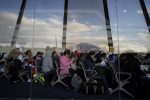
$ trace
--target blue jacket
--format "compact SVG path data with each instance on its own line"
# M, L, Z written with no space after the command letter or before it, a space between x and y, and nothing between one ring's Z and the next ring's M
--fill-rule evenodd
M90 70L94 69L95 65L96 64L89 59L85 58L85 60L83 62L85 70L90 69L92 69Z

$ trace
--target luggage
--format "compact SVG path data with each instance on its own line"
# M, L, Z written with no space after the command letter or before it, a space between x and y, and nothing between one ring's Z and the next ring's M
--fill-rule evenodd
M83 81L81 80L83 79L79 78L81 77L76 74L75 73L71 80L71 86L72 86L74 91L76 92L76 91L80 90L80 88L82 84Z
M103 94L104 92L104 87L102 83L100 83L102 82L96 79L91 79L93 80L88 81L90 82L84 83L83 90L85 94L89 94L93 95L94 93L94 95L99 94Z

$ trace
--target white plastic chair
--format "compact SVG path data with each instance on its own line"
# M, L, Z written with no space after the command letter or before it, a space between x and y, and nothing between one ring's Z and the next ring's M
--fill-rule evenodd
M72 76L70 74L62 75L64 76L60 75L60 70L63 70L58 66L60 65L56 62L55 61L56 67L57 79L54 83L53 81L51 82L52 86L57 85L55 84L59 83L63 85L68 89L69 89L68 85L64 82L63 83L63 79L69 76Z
M8 79L9 81L8 70L5 65L2 65L1 67L1 71L0 72L2 73L0 77L0 78L4 77Z
M86 78L86 83L88 83L90 79L95 77L97 74L98 73L94 70L88 69L86 70L83 63L81 62L79 63L81 63L84 74L85 80ZM90 76L87 75L87 73L92 73L92 75Z
M31 81L36 82L37 82L37 81L41 83L43 85L44 85L44 81L45 81L44 77L44 73L43 72L38 70L38 67L41 71L42 67L42 60L37 59L36 61L35 59L35 74L33 76L33 80Z
M96 76L97 74L96 70L89 69L85 69L85 67L83 63L81 62L79 63L83 66L82 67L84 74L85 80L85 84L88 84L90 80L90 79L94 78L101 79L101 77L97 76L99 77ZM86 94L88 94L88 86L86 86ZM102 93L104 93L104 87L102 87ZM86 74L90 73L93 74L89 76ZM94 86L95 89L95 91L97 87Z
M129 96L134 97L131 93L127 91L124 87L126 85L130 82L128 81L132 77L131 73L128 72L120 72L120 70L117 69L117 66L114 64L114 62L109 62L110 67L112 67L113 70L115 75L115 80L116 80L116 82L117 82L118 86L114 90L112 90L111 94L115 93L116 91L123 91L124 93L128 94ZM128 77L122 80L121 77L120 77L121 75L126 75L126 76L128 75ZM119 70L117 71L117 70Z

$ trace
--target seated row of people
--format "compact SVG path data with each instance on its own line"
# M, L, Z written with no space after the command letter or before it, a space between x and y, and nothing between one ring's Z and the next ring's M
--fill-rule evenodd
M18 79L19 71L22 70L26 71L27 73L27 78L29 82L31 82L32 74L34 74L36 70L37 71L43 71L41 70L45 71L45 69L44 69L45 67L39 69L36 68L36 62L34 61L38 60L41 60L41 64L44 60L45 62L42 64L40 65L48 66L46 65L47 63L46 64L47 56L47 51L49 50L46 50L46 55L45 57L41 56L44 54L41 52L37 52L37 53L34 57L31 50L28 50L25 52L22 51L20 46L17 45L9 54L6 60L7 64L7 67L9 71L10 77L10 79L11 81L16 83L16 82Z
M55 82L56 74L56 67L57 69L56 62L60 68L60 75L71 74L78 74L83 80L84 81L85 80L82 67L79 62L82 62L84 65L85 69L89 69L96 70L97 74L97 76L101 77L103 84L107 92L111 92L111 90L113 82L113 78L114 74L108 63L109 61L107 57L107 54L103 52L100 52L96 53L95 51L91 51L87 54L82 55L82 53L76 51L74 52L73 53L68 49L66 49L60 56L56 51L54 47L54 50L51 50L50 47L46 47L45 53L43 57L43 53L39 52L37 52L36 56L33 57L32 52L31 50L27 50L25 53L25 56L24 53L20 48L16 46L16 48L10 52L10 53L8 57L8 62L13 65L10 69L10 74L12 75L11 79L12 81L16 81L18 76L19 70L21 70L24 66L27 71L27 79L30 79L31 82L32 74L33 73L32 71L34 66L36 66L35 61L37 60L41 60L42 62L41 67L43 68L39 69L35 69L39 71L39 72L42 71L50 77L49 75L51 75L54 79ZM139 73L139 65L141 64L137 58L133 56L129 55L125 57L120 56L119 61L120 61L120 65L124 72L125 71L129 71L133 76L133 81L135 81L141 76L136 74ZM92 73L88 73L89 75ZM75 67L72 66L76 65L75 66ZM132 66L133 64L133 68Z
M100 54L99 57L97 53L97 58L98 59L94 60L94 55L96 59L96 57L94 51L92 51L83 59L81 54L78 52L77 51L72 53L72 58L71 55L71 51L68 49L65 50L62 54L63 55L58 55L56 51L57 50L53 50L53 53L52 51L48 46L45 51L45 55L43 58L41 52L37 52L36 56L33 57L32 52L31 50L27 50L24 56L24 51L23 53L20 49L20 47L17 47L11 51L8 57L8 62L13 64L10 69L10 74L12 75L11 80L11 81L16 82L18 79L19 70L23 69L24 66L26 71L27 69L27 78L30 83L32 79L33 69L35 68L32 68L36 65L34 61L39 60L43 61L42 62L42 66L41 64L42 69L41 69L44 73L48 74L49 73L51 74L53 78L56 78L56 66L54 62L55 62L59 63L60 69L60 74L63 75L68 74L72 74L72 75L76 73L77 74L83 79L83 82L85 79L83 73L83 69L80 67L82 67L79 62L83 62L87 69L88 68L93 68L97 70L98 72L96 73L100 73L99 72L96 67L100 65L98 64L99 62L101 66L106 66L105 62L103 62L103 61L105 54ZM103 82L107 90L109 90L108 81L107 83L106 75L103 75ZM75 66L75 67L72 66L76 65ZM101 55L101 59L100 57ZM49 75L48 77L50 77Z

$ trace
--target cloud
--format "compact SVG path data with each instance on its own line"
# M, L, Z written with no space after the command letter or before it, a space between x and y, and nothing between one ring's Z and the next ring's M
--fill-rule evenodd
M34 18L36 19L30 18L24 15L21 23L17 41L18 42L22 44L26 47L30 47L33 45L33 41L35 47L42 47L42 48L48 45L54 46L56 43L56 35L57 37L57 44L61 46L62 39L63 25L63 18L56 15L53 15L49 17L44 19L42 18ZM89 25L78 22L73 22L75 23L68 23L67 29L67 36L71 36L66 38L72 38L72 42L76 42L77 39L79 43L83 41L87 42L92 40L93 43L97 43L97 41L102 40L104 40L102 35L100 38L94 37L92 39L89 33L96 32L100 31L103 27L96 25ZM1 12L0 15L1 24L0 25L0 32L3 37L3 40L1 36L0 42L4 44L10 44L13 34L15 26L17 20L17 16L15 13L5 12ZM83 38L81 39L86 33L87 35L88 36L84 36L84 40ZM34 30L34 35L33 32L33 28ZM76 35L75 39L74 36L74 35ZM34 24L35 21L35 26ZM33 40L34 38L34 42Z
M125 51L132 50L136 52L146 52L148 49L150 41L149 42L150 36L148 33L137 33L135 34L130 34L126 35L120 34L119 39L119 50L121 51Z
M87 32L100 31L103 27L102 26L94 25L89 25L78 22L72 22L68 23L68 25L67 27L69 35L70 33L73 34L77 34Z
M150 43L150 36L149 32L145 32L147 33L137 33L137 37L141 40L142 40L144 44L146 45L147 43L147 47ZM145 42L146 43L144 43L144 42Z
M55 43L55 39L56 33L58 37L62 37L62 23L63 23L60 17L56 16L51 16L45 20L45 19L40 18L36 18L35 21L35 26L32 24L34 24L34 20L25 16L23 16L22 23L21 23L19 32L17 42L18 42L25 45L23 46L29 46L31 47L33 43L33 35L35 42L34 40L35 47L44 47L46 45L51 45ZM5 44L9 44L10 45L12 38L15 27L15 26L17 19L17 15L14 13L5 12L1 12L0 15L0 33L2 37L0 37L0 42ZM33 33L33 27L35 27L34 34ZM57 38L60 39L62 38ZM62 40L57 40L60 41Z
M140 9L139 9L135 12L138 14L143 14L143 11Z
M143 13L142 9L139 9L135 12L138 14L143 14ZM147 8L148 13L150 13L150 8Z
M22 21L20 28L18 37L17 42L23 44L25 48L26 47L32 47L34 44L34 47L43 48L45 48L47 45L52 47L56 45L56 41L57 39L57 44L60 48L62 46L62 42L63 24L63 17L59 15L59 17L57 14L53 15L52 15L47 18L41 18L36 17L35 19L31 18L28 17L24 15ZM86 24L79 21L75 22L68 22L67 29L67 46L68 46L80 43L90 43L96 45L100 47L108 48L107 44L107 34L104 26L97 25L91 24ZM10 45L14 30L17 19L17 15L15 13L5 12L0 12L0 35L1 33L0 41L0 45L3 46L10 46ZM144 48L145 51L145 45L137 44L136 43L137 42L139 38L135 37L137 39L133 39L133 37L128 34L128 36L127 36L120 34L119 37L120 46L120 50L133 48L134 47L138 50L137 48ZM114 45L117 51L118 38L117 37L116 31L112 31L114 32L113 37ZM146 38L148 39L146 35L142 33L138 33L138 36L141 36L143 40ZM130 40L133 40L132 45ZM124 46L122 49L121 45L125 45ZM135 42L136 45L135 46L133 45ZM127 38L127 37L131 37L132 38ZM118 32L122 32L121 30ZM35 26L34 24L35 21Z

